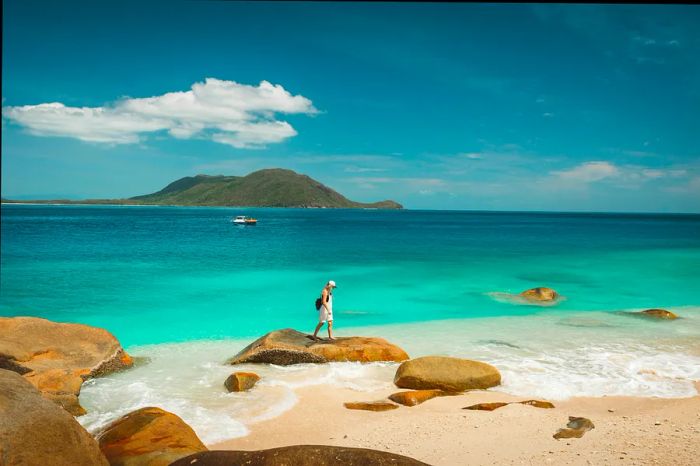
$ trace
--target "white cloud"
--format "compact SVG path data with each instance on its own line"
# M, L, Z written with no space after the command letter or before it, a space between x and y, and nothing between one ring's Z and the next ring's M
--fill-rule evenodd
M204 138L239 148L257 148L269 143L277 143L298 134L288 122L275 119L275 114L317 114L311 100L301 95L292 95L280 85L275 85L263 80L257 87L213 78L208 78L203 82L194 83L189 91L171 92L158 96L143 98L125 98L101 107L68 107L61 103L47 103L32 105L3 107L3 117L25 127L33 134L43 136L61 136L99 143L127 144L140 142L145 134L165 130L173 137L182 139L195 138Z
M562 179L587 183L601 180L610 177L615 176L619 174L619 170L614 164L604 161L593 161L583 163L571 169L562 171L554 171L550 173Z

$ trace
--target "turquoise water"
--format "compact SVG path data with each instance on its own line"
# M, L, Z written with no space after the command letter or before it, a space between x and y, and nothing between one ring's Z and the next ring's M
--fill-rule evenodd
M311 331L316 323L315 299L327 279L339 284L333 299L337 335L379 335L403 347L413 357L438 353L493 363L502 374L502 385L494 389L515 395L555 400L577 396L623 395L673 398L698 395L693 382L700 379L700 215L625 215L346 210L2 205L0 316L31 315L104 327L115 334L131 354L148 361L132 369L84 383L79 400L89 412L78 420L93 432L125 413L146 406L159 406L182 417L207 444L247 434L255 423L277 416L295 405L300 387L322 385L367 392L367 397L382 398L392 391L397 363L340 363L290 366L246 365L237 369L256 371L262 380L248 393L227 393L222 383L233 369L224 362L262 333L285 326ZM526 305L514 298L518 292L536 286L552 286L565 297L553 306ZM669 308L683 317L674 321L656 321L619 313L651 307ZM258 217L258 226L235 226L229 220L239 214Z
M556 306L559 311L597 311L700 305L700 215L633 215L354 210L2 205L0 316L33 315L60 321L73 321L109 328L126 346L198 339L251 337L284 326L313 330L316 316L312 304L326 280L333 279L340 285L335 294L335 326L340 328L444 319L533 314L547 311L539 306L515 305L499 293L515 293L534 286L552 286L566 298ZM259 218L258 226L235 226L228 220L239 213Z

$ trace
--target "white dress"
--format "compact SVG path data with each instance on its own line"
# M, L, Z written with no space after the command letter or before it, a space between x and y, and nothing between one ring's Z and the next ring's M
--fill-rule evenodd
M326 305L328 309L327 311L326 308L323 304L319 310L319 323L328 322L326 321L332 322L333 320L332 308L333 300L332 292L328 297L328 301Z

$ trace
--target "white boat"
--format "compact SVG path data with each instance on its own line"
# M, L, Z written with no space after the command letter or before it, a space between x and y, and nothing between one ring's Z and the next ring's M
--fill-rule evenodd
M250 225L254 225L257 223L257 219L252 218L244 216L236 216L235 218L231 220L233 223L237 224Z

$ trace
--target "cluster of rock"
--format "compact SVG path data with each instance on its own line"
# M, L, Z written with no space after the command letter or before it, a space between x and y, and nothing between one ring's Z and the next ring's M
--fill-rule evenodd
M45 319L30 317L15 317L13 318L0 318L0 368L11 370L22 375L46 397L63 406L67 411L76 416L85 414L85 410L79 403L78 398L82 384L87 379L104 375L133 366L132 358L127 354L113 335L104 329L78 324L53 322Z
M219 452L209 451L189 426L176 415L155 407L141 408L114 421L92 437L73 417L86 413L78 399L82 383L88 379L132 367L133 361L114 336L105 330L78 324L58 323L31 317L0 318L0 457L8 465L35 464L70 465L120 465L139 466L248 464L252 465L275 464L316 465L337 464L420 465L424 463L399 455L366 449L305 445L250 452L234 451ZM283 365L344 361L359 362L400 362L393 380L397 387L411 390L393 393L385 400L345 403L346 408L380 411L397 409L400 405L415 406L433 398L460 394L466 391L486 389L501 384L501 375L496 368L486 363L453 357L429 356L411 359L403 349L381 338L353 337L316 341L293 329L282 329L267 334L250 344L227 362L232 365L255 363ZM228 391L245 391L255 386L260 377L253 372L233 372L223 384ZM556 433L555 438L579 437L594 427L589 419L572 417L567 427ZM522 298L534 301L552 301L560 297L553 289L541 287L521 293ZM674 313L661 309L649 309L635 314L644 317L671 320L678 318ZM504 402L476 404L463 409L493 410L508 404ZM544 408L552 408L551 403L528 399L518 403Z
M373 411L384 411L398 408L401 405L412 407L436 397L458 395L468 390L486 389L501 384L501 375L496 368L486 363L459 358L438 356L428 356L404 361L397 370L394 379L394 384L400 388L408 388L413 390L394 393L389 396L387 400L379 400L367 402L348 402L343 405L349 409L361 409Z

